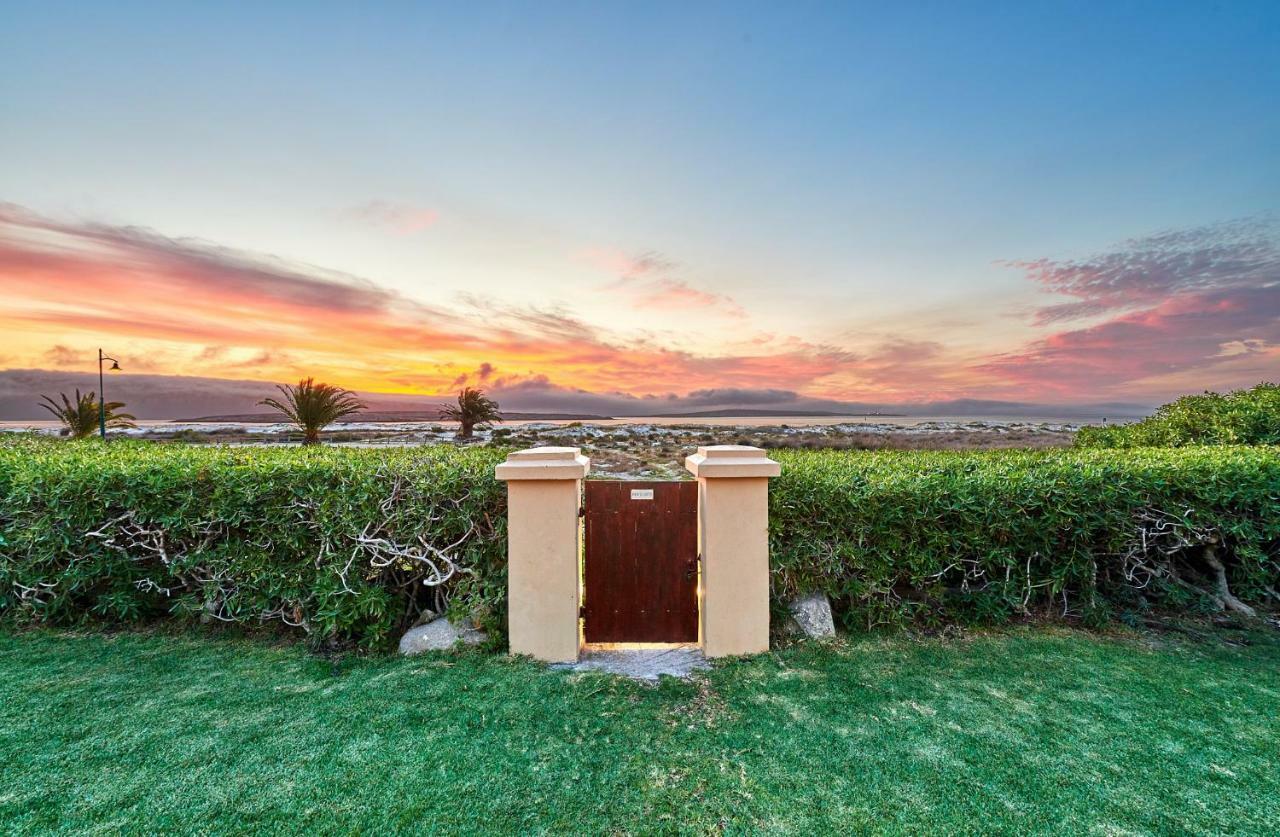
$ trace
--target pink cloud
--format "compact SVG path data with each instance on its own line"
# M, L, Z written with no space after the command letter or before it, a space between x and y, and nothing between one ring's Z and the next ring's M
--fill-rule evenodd
M77 351L60 344L54 346L45 353L44 357L47 362L56 368L75 367L88 367L95 360L87 352Z
M1028 278L1053 293L1077 298L1075 302L1059 303L1040 308L1035 315L1035 324L1045 325L1155 304L1172 295L1214 291L1226 288L1256 288L1280 281L1280 249L1277 245L1275 223L1266 220L1248 219L1185 230L1172 231L1126 241L1113 251L1078 260L1057 261L1046 259L1001 262L1024 271Z
M488 362L482 362L474 371L458 374L450 384L450 389L456 389L464 386L473 381L477 385L484 385L489 383L497 371L494 365Z
M745 310L730 296L694 288L687 281L671 276L678 264L659 253L650 250L637 256L628 256L616 250L591 249L581 253L581 259L602 270L617 275L617 279L603 286L602 290L624 294L635 307L659 310L676 310L696 308L711 308L731 317L747 317Z
M636 278L648 275L669 273L679 265L656 251L647 251L636 256L629 256L618 250L599 248L590 248L579 253L578 259L596 267L605 272L626 278Z
M1227 359L1244 353L1265 351L1266 347L1280 345L1280 286L1179 294L1149 309L1124 314L1091 327L1057 332L1015 351L993 357L978 367L983 371L1041 393L1056 393L1067 396L1106 391L1123 391L1124 387L1149 378L1200 369L1205 379L1210 379L1212 368Z
M346 216L377 225L386 229L397 235L405 236L420 232L435 224L440 218L439 212L433 209L418 207L407 204L378 200L374 200L352 208L345 213Z
M746 317L746 312L730 297L693 288L684 281L665 277L643 280L622 278L612 288L630 295L633 303L639 307L666 310L705 307L721 308L724 313L736 317Z
M1058 294L1075 297L1077 301L1047 305L1034 312L1033 323L1047 327L1082 318L1106 318L1090 327L1055 331L1016 350L992 356L974 368L1034 394L1072 397L1110 392L1122 394L1148 381L1197 373L1204 382L1213 381L1214 369L1239 356L1264 353L1280 343L1280 249L1274 221L1252 219L1160 234L1128 241L1113 251L1074 261L1035 260L1005 263L1025 271L1029 279Z

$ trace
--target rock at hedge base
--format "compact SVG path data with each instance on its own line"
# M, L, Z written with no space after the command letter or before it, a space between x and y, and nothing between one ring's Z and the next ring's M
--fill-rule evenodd
M829 600L824 593L818 592L798 597L792 600L789 606L793 621L802 633L811 638L835 637L835 625Z
M404 655L412 655L437 650L446 650L452 648L460 641L471 646L483 642L488 636L474 626L468 618L456 625L443 617L410 629L402 637L399 644L399 652Z

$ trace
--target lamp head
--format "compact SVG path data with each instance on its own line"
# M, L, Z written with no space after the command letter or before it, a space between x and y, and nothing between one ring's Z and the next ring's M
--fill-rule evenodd
M121 367L117 361L113 361L109 371L121 371Z

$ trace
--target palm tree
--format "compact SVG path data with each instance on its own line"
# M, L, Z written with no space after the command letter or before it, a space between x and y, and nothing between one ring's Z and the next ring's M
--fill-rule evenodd
M456 405L444 405L440 411L440 419L459 421L460 427L457 438L470 439L475 428L483 429L493 422L502 420L497 403L484 395L483 390L468 387L463 389L458 396Z
M323 383L315 383L312 377L301 380L296 386L277 386L284 397L284 401L273 398L263 399L259 404L275 408L304 433L303 445L315 445L320 443L320 431L333 422L364 409L365 405L349 390Z
M59 393L62 402L61 406L48 395L41 396L42 401L39 405L53 414L65 426L61 434L76 439L90 437L99 427L99 408L96 394L92 392L82 394L77 388L74 402L64 393ZM135 428L135 416L129 414L117 412L126 405L122 402L106 402L105 407L105 422L107 427L113 429L122 429Z

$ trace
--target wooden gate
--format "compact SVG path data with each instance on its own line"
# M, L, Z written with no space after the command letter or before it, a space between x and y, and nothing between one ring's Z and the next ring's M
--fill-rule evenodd
M584 484L585 547L584 578L584 638L587 643L648 642L698 642L697 561L697 483L587 480Z

